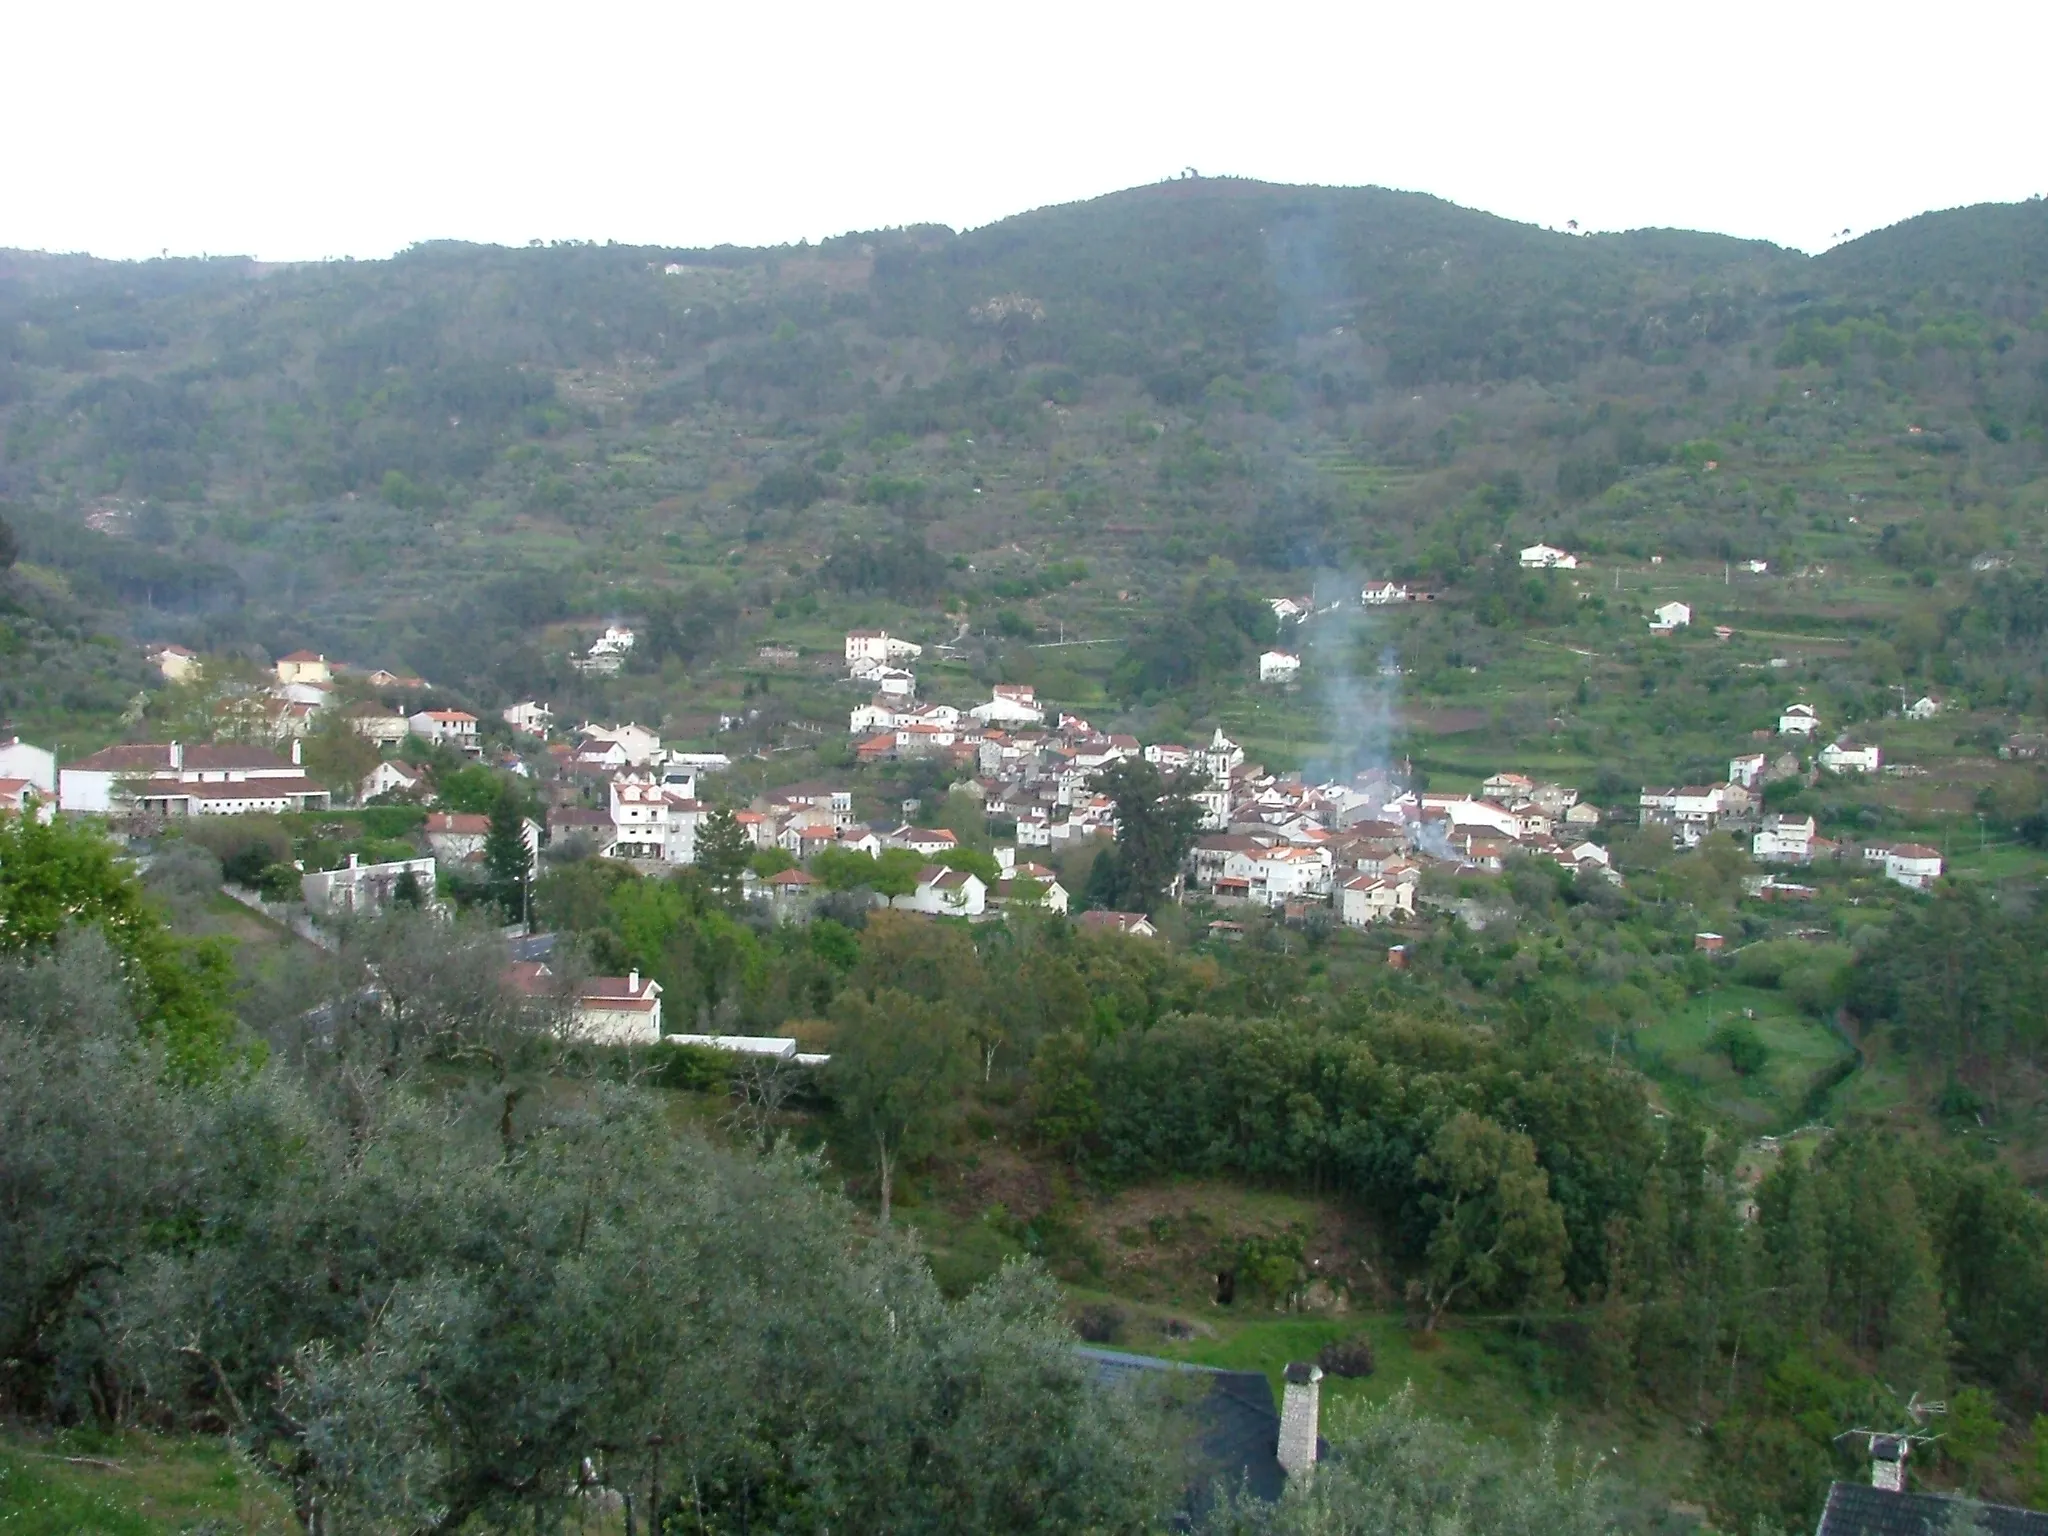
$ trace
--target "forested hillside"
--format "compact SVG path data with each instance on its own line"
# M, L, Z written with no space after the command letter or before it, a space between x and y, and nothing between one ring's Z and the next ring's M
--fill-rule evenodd
M268 268L236 259L118 264L16 253L0 259L0 409L5 411L5 484L23 554L139 635L353 653L490 695L554 683L538 626L587 611L646 610L698 587L751 617L843 590L959 600L984 616L1056 559L1084 559L1098 578L1069 607L1167 603L1181 572L1221 555L1249 570L1336 568L1483 584L1494 544L1543 536L1579 547L1722 557L1761 550L1793 563L1876 555L1963 588L1969 559L2029 535L2047 394L2039 203L1933 214L1810 258L1752 243L1665 231L1583 238L1514 224L1417 195L1185 180L1025 215L968 234L918 227L771 251L427 246L388 261ZM686 660L734 637L723 617L670 637Z

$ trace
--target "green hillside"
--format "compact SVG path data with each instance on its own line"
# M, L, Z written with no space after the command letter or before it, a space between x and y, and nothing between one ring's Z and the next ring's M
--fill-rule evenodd
M1105 595L1142 609L1217 555L1248 571L1401 573L1472 586L1496 543L1538 538L1712 560L1754 554L1931 572L1940 596L1960 596L1986 549L2035 548L2048 338L2039 328L2042 204L1933 213L1811 259L1758 244L1664 230L1585 239L1523 226L1414 194L1191 179L1019 216L962 236L936 227L877 232L782 250L423 246L390 261L266 268L240 259L119 264L17 253L0 256L0 474L27 561L52 570L128 635L285 650L300 644L412 670L480 697L574 685L538 633L549 620L658 606L661 594L713 582L738 613L674 648L690 662L773 627L774 610L864 591L964 603L979 627L1040 566L1082 558L1094 577L1026 617L1106 621ZM854 535L889 546L891 559L826 563ZM931 570L894 556L921 544L940 557Z

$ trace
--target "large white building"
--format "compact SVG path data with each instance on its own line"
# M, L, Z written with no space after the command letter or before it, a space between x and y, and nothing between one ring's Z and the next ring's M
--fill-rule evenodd
M609 804L613 840L606 856L683 865L694 864L698 830L710 809L693 796L694 778L685 783L670 784L653 774L625 772L615 776L610 785Z
M238 745L133 744L107 748L59 770L59 803L68 814L108 814L117 810L173 815L229 815L325 809L330 793L306 777L300 762L300 743L292 741L290 759L264 748Z

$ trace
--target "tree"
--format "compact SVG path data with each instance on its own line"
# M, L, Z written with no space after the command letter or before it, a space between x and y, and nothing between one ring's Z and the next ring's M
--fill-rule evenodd
M437 795L443 810L467 814L490 814L494 809L507 785L504 777L482 764L472 763L436 776Z
M97 927L123 959L136 1016L145 1037L160 1039L170 1071L195 1079L218 1075L233 1062L235 1019L227 1001L234 971L222 941L179 942L149 903L135 877L115 864L109 843L90 827L61 820L45 826L29 816L0 817L0 956L45 953L72 929Z
M722 807L704 819L698 829L696 843L696 861L715 893L729 904L739 898L742 878L755 851L751 838L729 808Z
M0 516L0 571L4 571L12 567L17 560L19 547L17 537L11 525L4 516Z
M1203 811L1194 797L1206 784L1206 777L1193 771L1166 778L1153 763L1126 757L1101 770L1091 781L1091 788L1114 801L1117 826L1117 848L1111 871L1099 880L1091 869L1090 895L1115 895L1115 908L1153 912L1178 874L1199 830Z
M363 780L378 766L379 754L375 744L362 735L339 709L329 708L319 719L315 729L304 739L303 756L308 775L335 791L338 797L355 800Z
M532 851L527 844L523 804L509 782L503 786L491 811L483 852L488 895L513 922L526 917L528 886L531 876Z
M1437 1187L1423 1202L1437 1219L1427 1246L1424 1276L1410 1286L1428 1308L1426 1328L1433 1331L1448 1308L1460 1298L1537 1302L1560 1289L1568 1239L1562 1213L1549 1196L1548 1176L1538 1164L1533 1139L1468 1110L1461 1110L1443 1125L1416 1164L1416 1177Z
M954 1093L969 1074L967 1051L952 1008L923 1002L903 992L885 989L870 1000L853 993L842 994L833 1012L838 1027L825 1082L850 1137L866 1144L876 1163L880 1222L889 1223L895 1172L902 1159L918 1157L935 1147L950 1118Z

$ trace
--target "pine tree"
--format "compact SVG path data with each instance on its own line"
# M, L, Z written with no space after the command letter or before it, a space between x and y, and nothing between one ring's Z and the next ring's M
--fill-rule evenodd
M754 851L752 840L729 808L721 808L707 817L699 827L696 842L696 861L713 890L724 900L730 902L739 899L741 878Z
M484 848L484 859L488 895L507 915L508 920L519 920L523 914L526 883L530 874L530 851L526 842L522 806L514 790L508 783L502 790L492 810Z

